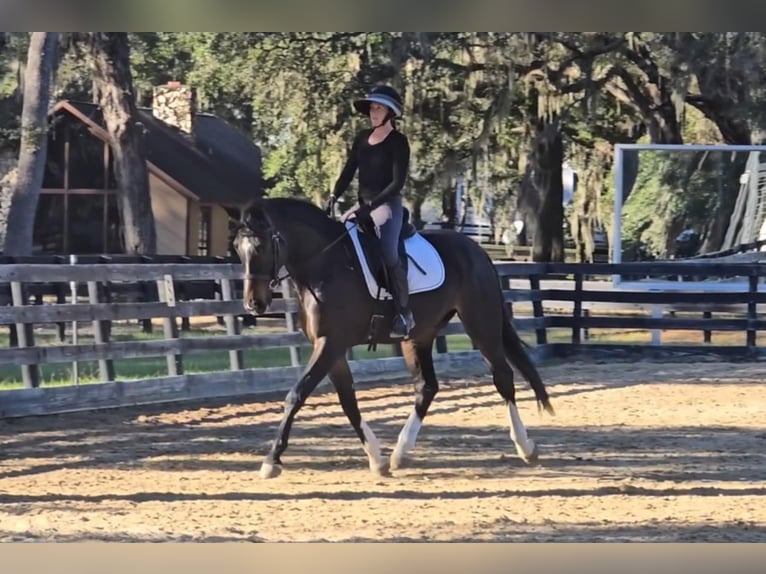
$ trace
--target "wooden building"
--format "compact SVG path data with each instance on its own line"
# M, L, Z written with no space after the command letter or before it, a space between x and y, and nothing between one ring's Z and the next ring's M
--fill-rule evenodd
M144 131L152 207L156 225L158 254L227 256L230 236L229 221L223 206L241 204L264 193L261 151L247 136L216 116L196 111L194 92L190 87L175 82L155 88L152 109L138 108L138 119ZM56 103L51 112L46 171L35 223L34 237L36 253L122 253L121 230L116 199L117 187L109 148L100 108L94 103L65 100Z

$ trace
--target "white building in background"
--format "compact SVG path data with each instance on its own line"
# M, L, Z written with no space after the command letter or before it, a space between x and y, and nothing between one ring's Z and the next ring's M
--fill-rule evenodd
M571 203L577 188L577 175L575 171L568 162L564 161L562 168L563 198L563 205L566 206Z

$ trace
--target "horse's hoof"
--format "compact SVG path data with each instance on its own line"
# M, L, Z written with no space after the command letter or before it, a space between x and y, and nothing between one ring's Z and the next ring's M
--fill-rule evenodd
M523 453L521 449L516 449L520 457L525 463L529 464L537 462L539 454L538 448L535 442L530 439L527 443L528 451Z
M281 465L277 464L274 464L263 462L259 473L261 478L264 479L276 478L281 474L282 470Z
M397 470L403 468L406 464L406 456L393 452L390 458L389 465L390 470Z
M390 465L385 462L380 463L382 464L371 464L370 469L373 474L378 477L391 477L390 469Z

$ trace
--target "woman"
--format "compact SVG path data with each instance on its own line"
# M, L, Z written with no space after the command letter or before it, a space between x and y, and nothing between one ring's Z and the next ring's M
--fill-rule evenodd
M358 207L355 211L355 215L360 224L371 219L378 223L378 231L384 259L397 312L390 335L394 338L406 338L414 326L414 321L409 304L408 282L405 269L399 259L398 244L403 218L402 192L407 176L410 157L410 147L407 137L396 129L394 120L402 116L402 100L397 91L388 86L377 86L364 98L354 101L354 108L360 113L369 117L372 127L360 131L356 136L345 165L326 204L328 212L332 212L335 202L346 190L358 170Z

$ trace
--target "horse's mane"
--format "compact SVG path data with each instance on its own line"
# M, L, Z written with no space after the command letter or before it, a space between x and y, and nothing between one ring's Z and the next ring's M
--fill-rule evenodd
M263 208L269 216L304 225L323 235L329 240L336 238L344 232L344 224L328 217L324 211L309 201L301 199L281 198L268 198L255 202L249 209Z

